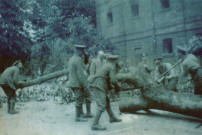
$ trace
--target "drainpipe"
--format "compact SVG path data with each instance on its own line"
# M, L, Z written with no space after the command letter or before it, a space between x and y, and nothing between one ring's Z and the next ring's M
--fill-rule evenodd
M95 7L96 17L96 24L97 25L96 28L97 26L96 30L98 35L98 32L101 32L99 33L102 37L103 36L102 29L102 24L101 19L97 19L100 18L101 13L99 11L100 7L98 6L101 6L97 3L95 2L97 1L94 1ZM97 23L98 22L99 20L99 23ZM98 14L99 14L99 15L98 16ZM99 27L98 25L99 24Z
M153 36L152 34L153 42L153 52L156 56L158 52L157 49L156 36L156 32L155 19L154 6L154 0L151 1L152 5L152 21L153 25L152 23L153 27Z
M125 5L124 1L126 0L123 0L122 3L122 16L123 30L124 44L124 57L126 58L127 57L126 53L127 55L126 51L127 53L126 46L126 37L125 26L124 13L123 11L124 7L124 3Z
M186 28L185 15L185 5L184 0L181 0L182 7L183 21L183 27L184 31L185 43L187 46L187 39Z

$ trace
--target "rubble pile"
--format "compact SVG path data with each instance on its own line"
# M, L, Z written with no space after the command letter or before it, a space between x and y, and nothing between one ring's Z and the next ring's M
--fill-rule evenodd
M66 104L74 101L74 95L70 88L68 88L67 80L65 76L61 77L55 81L53 81L49 83L43 83L39 85L29 86L31 87L26 87L17 91L17 96L18 94L17 100L21 101L22 102L27 102L31 100L42 101L50 100L54 100L57 103L62 104Z

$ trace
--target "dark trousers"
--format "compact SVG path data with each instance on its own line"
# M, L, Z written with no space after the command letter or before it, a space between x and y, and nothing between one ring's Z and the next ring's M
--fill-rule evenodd
M16 95L15 90L10 87L9 85L5 84L1 85L1 86L8 98L7 104L8 106L8 113L12 113L11 112L13 113L14 112L14 108L16 100Z
M75 106L82 106L84 101L84 90L80 88L71 88L74 93L75 97Z
M9 85L5 84L2 84L1 86L8 98L9 101L11 98L15 99L16 98L16 94L14 89L12 89Z
M82 103L83 105L85 99L86 103L91 103L91 99L92 101L91 97L90 92L84 91L85 90L81 88L77 88L73 87L71 88L74 93L75 97L75 106L82 106Z
M195 89L194 94L201 95L202 95L202 67L201 67L197 69L194 79L194 83Z

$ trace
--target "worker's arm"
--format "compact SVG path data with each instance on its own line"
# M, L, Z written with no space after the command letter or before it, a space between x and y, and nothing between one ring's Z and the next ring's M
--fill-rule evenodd
M171 69L172 68L172 65L168 63L167 63L166 68L167 68L167 70L170 70L169 73L167 74L167 76L165 76L166 79L171 79L171 78L176 77L176 74L175 72L174 69ZM170 69L171 69L171 70Z

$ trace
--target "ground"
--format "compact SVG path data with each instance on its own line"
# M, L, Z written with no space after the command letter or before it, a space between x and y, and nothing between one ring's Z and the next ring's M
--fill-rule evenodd
M118 107L118 102L112 102L112 106L115 114L123 120L121 123L114 123L110 124L109 121L108 116L106 112L101 117L100 123L108 127L106 131L92 131L90 127L93 119L89 119L88 122L79 123L74 121L75 114L74 103L66 104L58 104L51 100L47 101L31 101L24 103L18 101L16 108L21 112L15 115L11 115L7 114L6 109L7 107L5 103L4 103L2 108L0 108L0 135L57 135L115 135L177 135L198 135L202 134L201 120L191 117L184 116L179 114L172 113L163 111L153 110L152 109L150 113L146 113L143 111L136 114L130 114L120 113ZM93 113L95 113L96 105L94 102L92 106Z

